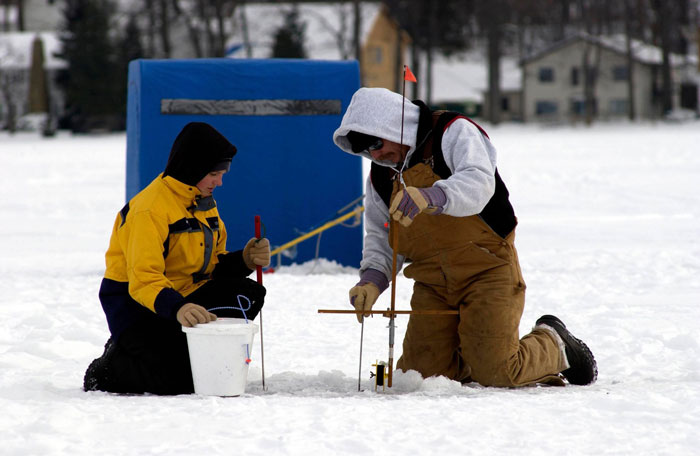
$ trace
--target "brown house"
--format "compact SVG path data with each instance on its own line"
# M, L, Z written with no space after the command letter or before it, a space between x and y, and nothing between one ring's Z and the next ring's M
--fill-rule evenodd
M411 40L408 34L399 28L398 23L389 16L387 8L382 5L377 11L362 42L361 65L362 83L368 87L382 87L400 92L402 81L402 70Z

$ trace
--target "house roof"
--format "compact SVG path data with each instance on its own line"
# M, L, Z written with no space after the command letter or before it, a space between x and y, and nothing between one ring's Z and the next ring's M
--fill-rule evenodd
M54 54L60 51L61 44L57 33L51 32L8 32L4 33L0 33L0 68L5 69L26 69L30 68L31 64L33 40L38 34L43 41L44 51L44 64L46 69L56 69L65 68L65 62L57 58Z
M619 34L603 36L595 36L584 33L580 33L555 43L548 47L544 48L521 60L521 64L527 64L540 59L550 54L558 51L576 42L583 40L602 47L612 52L623 55L627 55L626 38L623 34ZM663 57L661 49L657 46L651 45L639 40L633 39L631 42L632 53L635 60L640 63L650 65L661 65ZM689 59L697 61L697 57L692 56L688 57L675 54L671 54L671 64L674 66L682 65L688 63Z
M433 66L432 101L436 103L460 100L480 102L483 100L483 92L488 89L488 63L482 52L472 51L450 57L435 55L433 59ZM521 80L522 71L515 58L504 56L501 60L501 79L500 88L504 91L520 90L522 85Z
M249 3L237 9L234 20L235 33L229 40L230 57L239 58L247 57L243 44L244 38L241 23L241 12L246 15L248 34L251 45L253 58L269 58L271 54L276 32L283 24L287 13L297 4L300 22L305 24L305 41L304 46L309 59L335 60L355 57L352 45L354 13L352 4L332 2L323 3L285 2L263 4ZM361 2L361 41L364 42L382 6L379 2Z

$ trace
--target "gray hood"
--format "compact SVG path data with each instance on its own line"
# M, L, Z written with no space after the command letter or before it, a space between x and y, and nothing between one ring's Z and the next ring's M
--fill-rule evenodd
M360 88L353 96L340 125L333 135L333 139L336 145L344 151L354 155L360 155L372 160L369 153L353 153L350 142L346 137L349 132L354 131L401 143L402 105L404 110L403 137L403 144L410 146L407 156L407 160L415 149L416 145L420 108L407 99L403 104L404 96L383 88ZM395 166L382 162L377 163L386 166Z

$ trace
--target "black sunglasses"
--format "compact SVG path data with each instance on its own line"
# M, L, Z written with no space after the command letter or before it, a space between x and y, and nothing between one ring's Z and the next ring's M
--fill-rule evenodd
M369 153L373 151L381 149L383 146L383 140L379 138L377 138L377 140L373 143L368 146L363 152L365 152Z
M381 149L383 146L383 140L378 137L354 131L351 131L347 133L347 138L350 143L351 147L353 153L368 153L375 150Z

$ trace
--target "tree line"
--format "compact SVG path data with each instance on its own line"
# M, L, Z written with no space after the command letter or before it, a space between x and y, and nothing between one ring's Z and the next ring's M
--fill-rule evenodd
M412 38L411 61L414 73L421 71L421 62L425 61L424 99L431 101L432 58L438 53L448 54L471 49L481 49L487 57L489 90L487 111L496 123L500 116L500 60L505 56L523 57L552 43L581 32L594 36L620 33L630 40L639 40L661 47L663 56L660 96L665 110L672 109L670 54L686 54L700 22L699 16L700 0L623 0L616 2L592 0L384 0L391 15ZM66 92L67 112L63 126L76 130L89 129L94 122L115 129L124 128L126 107L126 83L128 62L137 58L176 58L178 46L186 42L191 54L197 57L222 57L229 51L226 47L233 32L238 30L244 38L242 46L245 56L252 55L247 33L248 21L244 0L145 0L133 3L129 11L117 11L115 0L64 0L61 56L69 63L59 82ZM306 57L304 24L293 7L287 14L285 22L275 35L270 57ZM352 4L353 40L337 44L348 58L358 58L360 54L360 0L348 0L337 4ZM595 81L588 69L596 64L593 53L584 58L582 75L585 94L591 94Z
M700 25L700 2L695 0L624 0L613 2L602 0L446 0L437 2L417 0L385 0L393 14L413 38L414 65L418 62L417 53L427 56L426 98L430 101L431 73L430 68L432 57L437 52L448 53L477 48L483 50L488 64L488 111L491 122L498 123L500 116L500 60L506 55L521 59L551 44L583 32L592 37L616 34L624 35L626 39L629 66L633 65L632 52L632 41L637 40L658 46L662 52L660 97L663 111L667 112L673 109L670 54L687 55L693 39L697 39ZM586 119L590 121L593 115L593 101L597 58L599 54L587 49L582 62L582 75L585 98ZM630 102L629 117L634 118L634 105ZM630 93L634 90L634 81L629 79Z
M141 58L177 58L177 46L182 44L182 37L175 34L176 25L186 32L185 40L189 49L188 57L222 57L229 51L226 46L233 30L233 19L238 12L236 26L247 28L242 0L147 0L136 2L126 11L118 11L116 0L64 0L63 19L60 35L62 50L58 56L67 62L67 68L59 73L57 82L65 92L65 115L59 120L59 127L78 132L96 129L121 130L125 129L128 67L130 61ZM277 31L270 57L307 57L303 46L304 36L304 24L300 22L295 7L287 13L284 25Z

